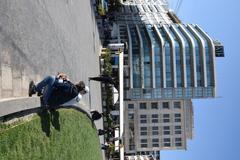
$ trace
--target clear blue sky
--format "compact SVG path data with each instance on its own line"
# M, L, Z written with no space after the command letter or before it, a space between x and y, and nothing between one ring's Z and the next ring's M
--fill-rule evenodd
M183 0L183 3L178 13L179 18L185 23L192 23L197 24L205 30L212 38L220 40L224 44L225 50L225 58L216 58L217 82L217 90L218 98L212 99L194 100L194 139L188 141L187 151L161 151L161 160L240 160L240 82L240 51L236 48L240 47L240 0Z

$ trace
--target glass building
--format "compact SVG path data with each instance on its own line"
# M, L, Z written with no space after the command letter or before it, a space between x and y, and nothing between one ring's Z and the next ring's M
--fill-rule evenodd
M186 139L192 138L193 122L193 109L191 99L206 98L212 98L216 97L216 84L215 57L220 57L224 56L223 47L220 42L213 40L202 28L195 24L183 24L173 12L169 10L168 5L165 0L132 0L130 1L125 1L115 20L118 27L117 41L120 43L126 43L127 47L124 53L124 80L125 116L125 134L124 141L126 149L125 150L127 154L148 154L152 151L157 151L165 149L186 149ZM174 108L180 105L180 109Z

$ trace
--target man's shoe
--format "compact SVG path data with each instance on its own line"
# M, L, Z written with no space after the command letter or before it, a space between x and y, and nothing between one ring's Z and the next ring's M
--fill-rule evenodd
M29 97L33 97L31 96L36 93L35 86L34 82L32 81L30 81L29 86L29 92L28 90Z

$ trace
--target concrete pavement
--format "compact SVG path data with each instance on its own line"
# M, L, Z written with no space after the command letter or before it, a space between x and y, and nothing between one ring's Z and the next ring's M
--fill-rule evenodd
M53 75L59 72L67 73L72 81L77 81L82 80L88 83L88 76L95 76L99 74L99 56L101 44L95 18L94 10L91 5L91 0L37 0L33 1L25 0L1 0L0 3L0 99L19 97L27 97L28 84L31 79L38 83L44 77L48 75ZM91 108L89 105L89 97L85 96L83 100L88 109L95 109L101 111L101 93L99 83L91 83ZM97 128L102 128L102 122L97 122Z

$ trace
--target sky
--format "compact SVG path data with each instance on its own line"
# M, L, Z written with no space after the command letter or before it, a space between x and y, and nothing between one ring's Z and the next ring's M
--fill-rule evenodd
M225 58L216 58L217 92L217 97L214 99L208 99L194 100L194 137L192 140L188 140L187 149L186 151L161 151L161 160L240 160L240 82L240 53L237 47L240 46L240 0L229 0L225 1L221 0L183 0L181 7L178 13L178 17L185 23L190 23L197 24L213 38L219 40L225 47ZM174 6L174 0L171 0L171 6Z

